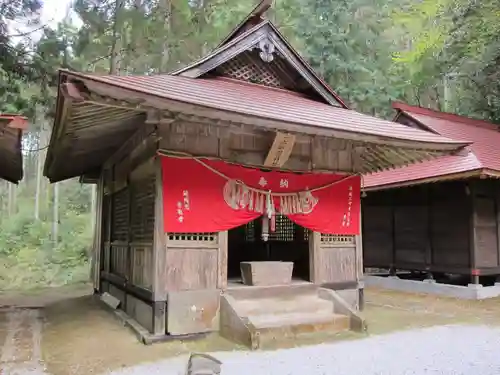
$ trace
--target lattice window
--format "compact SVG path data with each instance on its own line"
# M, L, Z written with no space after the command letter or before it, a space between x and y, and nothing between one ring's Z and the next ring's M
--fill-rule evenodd
M110 222L109 214L109 210L111 202L111 200L110 195L106 194L107 195L103 195L102 212L101 224L102 230L102 238L103 242L109 241L109 234L110 236L109 229L109 220Z
M293 242L295 238L295 225L289 218L284 215L276 215L276 228L275 232L270 232L269 241L288 241Z
M168 233L168 241L192 242L190 241L197 242L217 242L217 233L215 232L213 233Z
M321 242L325 244L338 245L354 245L355 243L355 236L349 235L341 235L325 234L321 234Z
M154 235L155 202L155 176L153 175L141 180L134 181L131 187L131 223L130 223L132 239L133 242L152 242Z
M255 242L256 235L255 230L255 221L251 221L245 225L245 241L248 242Z
M219 67L217 70L225 76L240 80L275 87L282 87L281 80L277 73L272 67L273 62L267 63L263 62L258 55L257 51L253 52L248 52L228 61Z
M112 204L112 241L127 241L128 237L129 215L129 209L128 204L129 200L128 193L129 195L128 187L113 194L112 199L113 203Z

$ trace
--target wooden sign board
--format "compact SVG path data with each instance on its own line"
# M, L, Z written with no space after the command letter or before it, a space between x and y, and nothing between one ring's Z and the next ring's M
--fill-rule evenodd
M293 149L295 142L296 137L292 134L277 132L275 138L266 158L263 166L270 167L279 168L283 166L289 158Z

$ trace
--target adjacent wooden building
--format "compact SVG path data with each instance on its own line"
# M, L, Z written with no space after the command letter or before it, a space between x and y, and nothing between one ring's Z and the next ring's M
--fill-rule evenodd
M500 269L500 167L500 134L498 125L457 115L411 106L401 103L394 103L397 113L394 122L413 128L421 129L433 134L439 134L452 139L472 142L470 146L459 154L365 176L364 185L367 195L362 201L364 262L365 267L384 268L427 272L431 277L433 272L467 275L477 284L479 275L500 275Z
M305 205L312 209L321 193L306 185L300 209L280 193L293 180L316 179L328 182L325 188L352 176L347 192L349 199L359 202L359 174L385 169L456 152L469 144L365 115L352 111L325 82L321 80L264 15L270 4L264 0L214 51L199 61L174 73L151 76L107 76L61 71L56 116L45 166L45 175L53 182L75 177L98 186L98 223L94 260L94 283L97 293L108 292L120 300L120 308L155 336L190 334L218 330L255 347L261 329L283 325L298 326L293 331L335 328L342 325L337 315L354 311L359 305L362 274L362 251L360 237L358 207L340 216L338 233L323 233L305 228L298 224L307 215ZM178 167L165 167L166 160L204 165L200 172L214 171L214 178L227 178L224 191L226 203L242 215L240 204L254 207L246 224L219 230L207 230L207 222L214 225L213 217L229 212L226 206L210 210L212 189L199 197L195 206L192 180L201 176ZM239 264L244 261L274 269L275 263L258 263L264 261L284 261L293 263L293 281L287 285L256 287L242 285ZM240 173L261 178L247 185L230 178L236 168ZM207 220L188 214L203 205ZM290 314L298 310L306 320L300 324ZM281 211L274 212L273 198L281 199ZM192 231L175 231L189 220ZM285 301L271 302L284 296L297 297ZM171 196L176 188L181 193L177 201ZM269 214L272 225L262 218L255 217ZM325 220L306 225L321 227ZM172 212L177 214L178 222L170 220ZM280 185L270 189L272 179ZM274 315L279 323L268 321Z
M0 114L0 178L16 184L23 178L22 136L23 130L25 130L27 126L27 119L22 116L11 114Z

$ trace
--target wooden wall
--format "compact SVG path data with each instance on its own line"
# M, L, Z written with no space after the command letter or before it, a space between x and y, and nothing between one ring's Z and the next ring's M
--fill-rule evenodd
M103 202L103 217L104 261L101 266L104 272L120 278L125 282L149 291L152 291L152 266L154 223L155 185L155 176L152 162L148 162L129 173L125 183L114 191L113 186L120 179L112 177L105 182L105 192Z
M363 246L365 267L386 268L466 274L471 274L472 269L498 267L497 205L493 187L487 188L488 180L444 182L370 193L362 200L363 222Z
M100 291L110 293L121 301L119 308L123 310L151 332L155 331L155 323L154 319L155 305L153 289L153 280L155 273L153 258L154 254L156 186L156 172L154 160L145 152L139 159L132 163L128 157L109 165L102 173L103 189L101 199L101 232ZM164 332L164 321L159 329Z
M324 234L314 232L310 232L309 237L309 257L311 282L321 285L330 286L334 289L341 288L341 284L352 285L353 290L358 288L357 282L362 278L363 269L362 250L360 237L356 236L343 236Z
M218 233L171 233L167 234L167 261L164 281L167 285L167 290L172 291L210 289L222 288L226 286L227 249L226 244L227 232L222 232Z
M470 189L472 193L473 199L474 214L472 220L473 229L472 236L475 250L472 256L472 261L475 269L479 269L481 274L500 274L500 185L499 181L491 179L484 179L480 180L473 180L470 184Z

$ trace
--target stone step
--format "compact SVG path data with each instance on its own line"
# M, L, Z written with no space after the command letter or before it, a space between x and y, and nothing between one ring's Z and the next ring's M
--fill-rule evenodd
M295 313L325 313L332 314L334 310L333 302L319 298L316 294L305 294L293 297L285 298L268 298L254 299L236 300L234 307L240 316L247 317L251 315L268 314Z
M330 333L334 334L350 330L350 318L344 315L328 314L324 313L318 314L313 313L305 314L289 313L291 314L266 315L252 316L248 318L252 326L251 331L253 349L263 348L270 343L287 339L294 339L309 334L320 333Z
M294 283L290 285L266 286L254 286L250 287L248 286L232 287L224 292L237 300L244 299L281 298L295 297L299 295L310 294L317 294L318 286L307 282L301 283Z
M308 313L294 312L289 313L275 314L267 314L253 315L248 317L249 321L256 329L260 329L281 327L288 327L306 325L312 325L330 323L336 320L342 319L347 316L335 314L331 312L321 312L317 313L311 312Z

